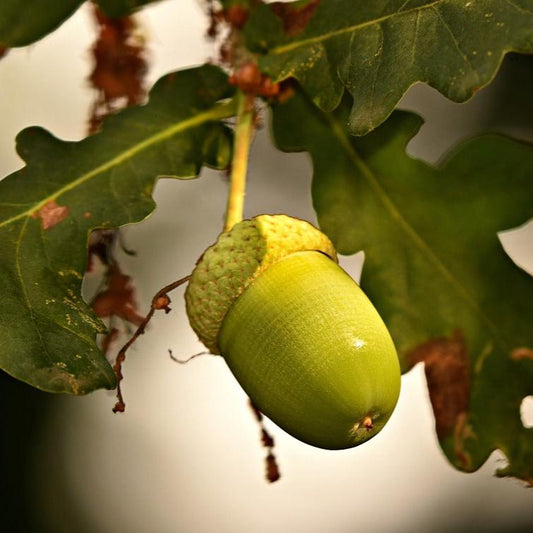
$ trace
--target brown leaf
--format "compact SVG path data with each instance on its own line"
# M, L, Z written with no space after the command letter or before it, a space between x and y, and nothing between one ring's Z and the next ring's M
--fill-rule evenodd
M315 12L321 0L310 0L307 4L296 8L289 3L277 2L270 4L271 9L276 15L282 19L285 32L290 36L294 35L304 30L310 19Z
M437 435L441 440L450 434L458 422L463 419L468 410L470 391L470 368L468 355L463 337L460 332L456 332L453 337L432 339L419 346L406 355L411 366L422 361L425 365L425 373L431 402L435 416Z
M53 227L68 217L69 213L68 207L58 205L54 200L50 200L36 213L32 214L33 218L40 218L42 229L47 230Z
M102 318L113 316L117 316L138 326L143 322L144 317L139 314L137 310L137 306L134 297L134 290L130 277L122 273L117 264L111 264L109 272L109 280L106 290L98 294L94 299L91 305L97 315Z
M242 29L246 23L249 17L249 10L244 7L235 5L223 11L223 16L226 21L233 27L238 29Z
M94 12L99 28L98 38L92 50L94 61L94 67L89 79L93 87L99 91L99 98L94 104L90 128L91 132L96 131L100 125L102 118L112 110L114 104L120 100L126 100L126 106L138 104L144 100L146 94L144 82L144 76L147 70L147 64L144 52L144 44L135 35L136 25L132 17L127 17L112 19L107 17L95 6Z

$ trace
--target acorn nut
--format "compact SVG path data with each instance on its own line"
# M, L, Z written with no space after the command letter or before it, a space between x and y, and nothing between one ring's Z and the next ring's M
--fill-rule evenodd
M236 378L258 409L287 432L308 444L327 449L341 449L353 447L373 437L384 427L396 404L400 388L400 368L395 348L387 329L376 310L358 285L339 267L333 245L323 233L307 222L283 215L261 215L235 225L230 231L220 235L216 243L205 251L193 272L185 294L187 311L191 325L201 340L212 353L222 355Z

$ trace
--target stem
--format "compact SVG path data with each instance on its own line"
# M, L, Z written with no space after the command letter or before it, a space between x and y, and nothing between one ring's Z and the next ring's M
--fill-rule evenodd
M113 368L116 377L117 383L116 391L117 401L115 405L112 409L114 413L120 412L124 412L126 404L125 404L121 388L121 381L123 380L122 367L125 360L127 351L140 335L144 334L146 328L156 310L163 310L167 313L170 312L169 303L170 305L170 299L167 294L181 285L190 280L190 275L179 280L175 281L159 290L153 297L150 310L131 338L121 349L117 355Z
M225 222L224 231L229 231L234 225L242 220L243 216L243 209L249 152L254 129L254 125L253 96L244 93L239 91L237 95L238 104L237 121L235 128L233 157L232 158L230 180L230 187L228 197Z

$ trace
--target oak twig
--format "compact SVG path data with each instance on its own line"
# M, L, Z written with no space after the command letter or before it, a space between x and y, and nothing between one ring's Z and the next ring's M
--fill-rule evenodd
M165 310L165 314L171 311L169 305L171 301L167 293L175 289L190 279L189 275L164 287L157 292L152 299L151 307L148 313L138 327L134 334L118 353L114 363L113 368L117 381L116 393L117 401L115 405L112 409L114 413L120 412L124 412L125 408L125 404L121 389L121 381L123 380L122 367L125 360L127 351L140 335L144 334L146 328L156 310Z

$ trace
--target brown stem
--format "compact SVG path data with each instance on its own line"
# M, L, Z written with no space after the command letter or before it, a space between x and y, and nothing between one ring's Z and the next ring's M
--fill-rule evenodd
M265 458L266 474L266 478L271 484L280 478L280 472L274 452L274 439L268 432L263 422L263 415L260 411L249 398L249 405L259 426L261 434L261 444L268 450L267 455Z
M167 293L175 289L190 279L189 275L164 287L157 292L152 299L151 307L148 313L139 326L133 335L125 345L120 350L117 355L113 368L117 381L116 393L117 401L115 405L112 409L114 413L120 412L124 412L125 408L125 404L121 389L121 381L123 380L122 367L125 360L127 351L140 335L144 334L146 327L150 321L156 310L164 309L166 313L170 312L169 305L171 301Z

